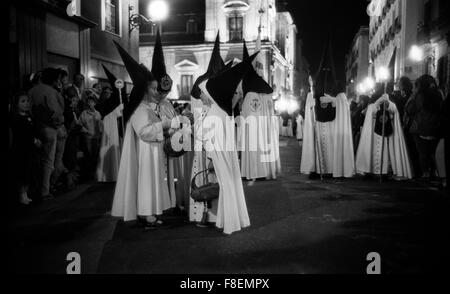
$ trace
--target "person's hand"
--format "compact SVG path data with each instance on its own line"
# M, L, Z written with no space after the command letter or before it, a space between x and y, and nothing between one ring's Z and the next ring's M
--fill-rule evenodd
M322 96L320 99L320 102L323 104L329 103L333 102L333 101L332 97L326 94L324 95L326 96Z
M163 130L167 130L171 128L172 120L168 119L166 116L162 116L162 118L161 118Z

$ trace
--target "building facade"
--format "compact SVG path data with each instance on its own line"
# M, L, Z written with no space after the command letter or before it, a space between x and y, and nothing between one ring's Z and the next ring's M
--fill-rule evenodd
M379 14L370 17L369 45L370 55L369 75L378 81L379 79L377 70L382 67L388 67L391 73L390 77L392 81L397 82L401 76L406 76L413 80L417 78L419 73L415 68L415 62L409 58L409 51L412 46L417 43L417 27L420 20L421 0L380 0L381 10Z
M290 13L285 10L284 5L277 5L276 0L241 0L237 1L223 0L174 0L169 2L170 8L170 21L141 27L140 36L140 61L150 68L156 31L160 28L163 45L167 70L174 82L174 87L169 95L170 99L189 99L190 90L197 77L201 75L206 71L217 33L219 32L221 44L221 55L225 62L233 60L237 62L242 60L243 41L246 41L250 54L255 51L259 28L261 32L261 46L259 58L263 66L263 76L274 88L277 95L292 95L294 91L297 38L297 30ZM145 1L141 0L141 14L146 14Z
M450 54L449 46L450 30L450 1L442 0L421 0L421 7L420 20L418 28L418 45L423 53L422 59L417 63L417 70L422 74L429 74L437 78L439 85L446 95L449 93L450 76L449 78L450 66L449 60Z
M361 27L358 32L355 36L352 43L350 52L346 55L346 74L347 94L349 97L353 97L357 94L356 89L357 85L369 76L369 27Z
M101 67L102 63L109 68L117 77L125 80L130 85L130 79L113 44L112 40L117 41L137 59L139 51L138 46L139 31L130 32L128 19L129 5L138 9L138 0L100 0L96 1L84 0L67 1L63 0L21 0L9 2L9 55L10 88L12 93L25 87L26 83L24 77L48 67L62 68L68 71L70 81L75 73L81 73L85 76L86 88L97 82L106 82L106 77ZM68 15L68 5L72 5L73 16Z

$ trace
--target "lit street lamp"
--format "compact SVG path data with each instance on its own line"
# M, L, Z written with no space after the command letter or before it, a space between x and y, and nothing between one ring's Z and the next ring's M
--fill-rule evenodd
M417 45L413 45L410 50L409 55L410 59L416 62L419 62L423 60L423 50L419 47Z
M133 14L134 7L129 4L129 32L131 33L134 29L138 27L143 23L145 24L150 23L155 23L163 21L168 18L169 12L169 6L165 1L161 0L155 0L151 2L147 8L147 11L149 18L141 14L137 13L138 14Z

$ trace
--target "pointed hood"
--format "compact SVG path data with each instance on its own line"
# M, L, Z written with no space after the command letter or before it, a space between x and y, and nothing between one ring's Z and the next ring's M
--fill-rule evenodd
M164 56L160 33L159 34L159 30L157 32L154 49L152 61L152 69L151 71L158 81L158 91L161 93L167 93L171 91L173 82L169 75L167 74L166 69Z
M143 64L139 64L132 56L130 56L128 52L115 41L113 41L119 53L129 75L134 85L146 83L149 80L153 79L153 75Z
M249 58L249 54L246 44L245 39L243 42L243 60L245 60Z
M200 93L201 91L198 86L202 82L215 75L219 73L226 68L220 54L220 37L218 31L216 38L214 46L207 70L204 74L197 78L196 82L195 82L191 91L191 96L197 99L200 99Z
M258 75L253 66L252 66L243 79L242 83L242 87L244 98L248 92L253 92L263 94L269 94L273 93L273 89L270 86L262 77ZM244 61L249 59L249 55L247 47L244 40L243 47L243 59Z
M205 83L201 83L201 88L204 88L221 109L225 111L228 115L232 116L232 100L238 85L248 71L252 66L252 62L258 53L255 53L246 60L242 62L228 70L223 72L216 76L211 78Z
M97 109L103 117L107 116L109 114L117 108L121 103L121 102L125 105L127 104L125 86L121 91L121 95L120 95L119 91L120 90L115 87L115 83L117 79L107 68L105 65L102 65L103 69L111 87L112 94L109 98L103 101L96 106ZM121 96L122 96L122 101L121 101L120 97Z
M129 55L118 43L114 41L114 45L115 44L124 63L128 73L133 83L133 88L129 97L128 102L125 106L123 112L124 122L126 123L139 105L142 101L145 94L147 83L155 79L152 73L142 64L140 64Z

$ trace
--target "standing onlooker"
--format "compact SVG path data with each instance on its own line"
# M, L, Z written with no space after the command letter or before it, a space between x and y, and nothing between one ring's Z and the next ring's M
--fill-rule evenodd
M97 164L101 139L103 130L102 119L101 115L95 108L96 104L96 100L94 96L89 96L87 99L88 108L81 113L80 119L84 140L85 153L86 171L89 177L91 177L95 171Z
M50 192L50 181L52 173L54 169L55 158L58 130L64 124L64 118L63 114L65 106L60 103L61 100L58 92L55 88L58 86L59 71L52 68L47 68L42 72L41 81L42 82L31 89L29 95L32 105L32 112L35 119L39 134L43 144L42 153L42 161L41 165L42 171L41 195L44 199L52 196Z
M11 124L12 138L11 153L12 157L11 160L15 187L20 196L20 203L27 205L32 201L28 196L29 189L32 179L35 166L35 161L38 156L36 150L40 147L41 143L37 138L30 112L30 103L29 98L25 92L21 92L15 95L12 107Z
M428 75L424 75L416 81L416 94L411 97L406 106L406 112L412 119L409 132L414 136L414 138L419 156L419 161L422 172L422 177L427 178L433 175L436 170L435 153L439 141L441 125L441 117L440 113L443 100L442 94L438 91L434 78Z
M420 164L419 159L419 154L417 150L416 143L414 137L414 135L410 133L410 130L413 119L403 107L402 113L403 131L404 129L405 139L413 168L416 176L420 175L422 173ZM399 84L400 96L406 101L405 106L410 103L409 101L413 94L413 85L410 79L406 77L400 77Z
M65 119L65 125L68 134L65 147L63 159L64 164L68 171L67 178L67 186L69 189L74 188L79 176L78 171L79 171L78 160L78 154L80 142L81 132L81 124L79 120L81 113L78 106L80 101L74 88L70 87L65 91L66 103L66 107L64 115Z
M55 168L52 177L51 182L51 186L56 187L60 182L61 176L67 173L67 169L64 165L63 160L64 151L67 138L67 131L64 124L57 129L57 139L55 155ZM62 69L58 69L58 81L55 88L59 93L58 98L58 102L60 106L63 111L65 110L65 103L64 90L67 86L68 80L68 73Z

